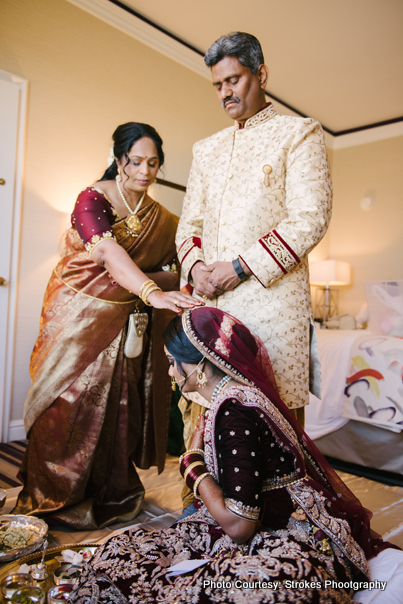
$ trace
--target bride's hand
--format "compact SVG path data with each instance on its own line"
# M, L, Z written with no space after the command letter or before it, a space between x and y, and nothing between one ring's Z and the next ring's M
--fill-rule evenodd
M204 305L205 303L179 291L174 291L164 292L156 290L152 292L148 295L147 300L153 307L161 309L168 309L178 313L183 309L188 309Z
M204 437L205 417L203 412L199 417L197 424L193 432L191 440L189 447L189 450L198 449L204 449Z

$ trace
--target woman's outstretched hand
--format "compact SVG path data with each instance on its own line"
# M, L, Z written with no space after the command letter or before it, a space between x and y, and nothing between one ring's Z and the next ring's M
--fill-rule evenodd
M199 417L198 421L193 433L189 447L190 450L197 449L204 449L204 437L205 417L203 412Z
M170 291L166 292L158 291L153 291L148 295L147 300L153 307L163 309L168 309L173 311L179 313L184 309L189 309L204 305L204 302L196 299L179 291Z

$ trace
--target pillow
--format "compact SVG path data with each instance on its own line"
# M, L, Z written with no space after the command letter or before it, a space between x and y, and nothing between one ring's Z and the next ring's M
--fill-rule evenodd
M368 307L369 321L369 329L372 334L377 335L403 336L403 281L377 281L364 283Z
M369 304L365 303L361 306L359 313L355 316L357 325L358 328L362 328L368 323L369 317L368 309L368 305Z

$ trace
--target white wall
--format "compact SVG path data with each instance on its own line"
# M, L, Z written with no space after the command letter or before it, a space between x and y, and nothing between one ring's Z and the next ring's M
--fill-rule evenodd
M340 289L340 311L355 315L365 301L364 282L378 280L403 280L403 136L333 151L332 173L334 186L334 207L329 236L329 257L349 262L352 267L352 285ZM366 211L361 208L361 200L369 195L375 201L372 210Z

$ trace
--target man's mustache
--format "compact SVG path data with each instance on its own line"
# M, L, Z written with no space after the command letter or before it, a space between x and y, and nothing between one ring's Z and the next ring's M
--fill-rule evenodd
M231 95L231 96L224 98L222 102L222 107L225 108L226 104L229 102L239 103L240 101L239 97L238 97Z

